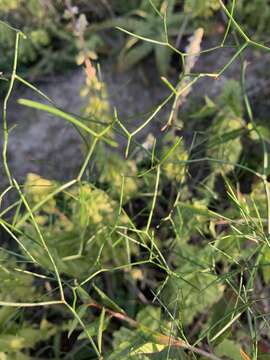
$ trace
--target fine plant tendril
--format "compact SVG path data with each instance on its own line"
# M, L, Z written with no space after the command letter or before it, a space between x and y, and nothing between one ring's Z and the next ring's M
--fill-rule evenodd
M243 53L249 48L270 52L270 47L253 40L245 32L235 18L236 1L232 0L228 7L220 0L220 6L227 19L227 25L221 43L212 48L195 52L182 52L169 42L167 27L166 11L162 12L149 0L153 11L163 19L165 41L160 41L136 34L121 27L116 27L120 31L141 41L168 48L175 53L183 67L176 85L163 75L161 79L169 93L136 129L131 131L115 110L111 122L94 124L59 108L53 100L18 74L19 41L24 35L18 30L7 25L15 34L14 56L13 67L3 105L3 142L2 161L9 185L0 196L0 204L10 191L17 191L18 200L0 212L0 225L21 250L17 254L27 266L21 268L15 265L13 270L50 283L50 288L42 301L38 299L31 302L0 300L0 306L18 308L51 307L55 309L62 306L72 319L72 325L68 332L70 337L77 325L84 333L98 359L106 359L102 346L106 317L128 324L131 328L148 336L148 343L156 344L155 352L160 351L158 345L168 349L164 358L170 358L170 351L183 349L201 357L216 360L222 359L209 347L206 351L202 344L206 339L213 345L246 314L252 345L253 358L257 359L258 347L256 321L260 316L268 330L267 314L258 314L257 302L266 300L252 297L255 280L266 249L269 245L270 229L270 191L267 179L268 155L266 144L254 120L251 106L246 90L247 65ZM248 116L248 132L255 131L262 149L263 157L263 169L259 171L245 164L204 154L193 158L204 142L194 141L187 157L177 159L177 165L184 169L179 188L168 200L162 192L161 183L163 174L171 160L174 167L174 156L183 145L183 139L173 135L173 142L161 156L155 141L148 148L136 139L166 106L171 105L168 118L160 130L160 134L172 134L182 128L177 116L179 108L188 97L195 83L206 78L216 81L239 58L241 62L241 87L245 110ZM187 251L182 260L194 263L194 273L205 274L207 279L202 290L193 284L192 274L179 274L170 264L170 258L180 256L174 249L174 240L167 241L163 246L155 231L169 225L177 240L182 238L186 226L178 207L188 210L189 204L185 204L181 188L185 186L184 176L188 173L188 167L207 163L214 167L227 167L250 174L264 185L267 218L262 218L257 205L253 204L254 215L240 199L235 189L225 175L221 173L230 199L238 211L238 215L227 216L199 205L190 205L196 216L207 217L210 224L231 227L234 231L234 239L246 239L256 244L244 260L238 259L220 247L216 240L207 243L212 253L226 257L234 266L219 276L214 255L197 263ZM18 183L11 172L7 159L10 123L8 113L8 104L16 81L29 88L40 96L46 103L25 99L18 100L20 105L49 113L70 123L84 136L87 147L84 160L76 177L66 183L43 186L50 189L33 206L27 197L26 186ZM127 172L122 174L116 203L114 224L106 223L89 238L82 238L77 252L62 258L60 262L55 258L56 254L47 240L47 235L40 224L40 212L56 198L62 196L87 205L83 191L91 172L99 148L110 146L114 140L112 134L120 135L126 139L123 161L129 161L137 151L149 166L139 170L135 177L149 186L144 195L148 204L134 220L124 202L129 195L129 180L134 177ZM154 330L131 317L97 286L97 280L111 274L134 274L142 283L140 268L145 265L157 270L164 277L159 286L153 292L154 296L153 303L158 304L170 319L170 331ZM162 293L170 278L190 286L193 291L207 291L213 284L222 287L224 283L232 294L233 304L216 323L209 323L192 344L188 342L189 336L176 315L181 296L176 295L172 305L162 300ZM75 275L63 276L62 266L85 258L86 247L97 241L104 231L104 238L115 236L109 248L113 258L112 267L104 267L101 261L110 240L104 239L89 273L78 279ZM210 73L193 73L191 62L204 54L226 47L235 49L234 54L222 68ZM94 308L99 314L96 338L92 335L93 331L83 319L84 313ZM171 205L157 221L155 215L163 196ZM117 259L118 250L126 254L125 262ZM240 127L229 134L232 139L244 129ZM101 300L100 304L86 293L90 290ZM234 46L226 44L231 33L236 42ZM134 260L132 252L134 246L141 255ZM44 260L38 254L37 248L43 251ZM28 234L26 229L31 225L34 230ZM244 282L244 273L248 273L248 281ZM93 185L91 193L97 192L97 187ZM142 293L137 296L147 303ZM143 227L137 224L144 218ZM222 139L218 138L214 141L222 143ZM248 227L248 235L242 224ZM106 205L110 206L107 198Z
M9 82L9 87L3 103L3 129L4 137L3 154L2 152L4 166L5 168L6 174L9 180L10 184L12 184L12 181L10 171L7 162L7 154L8 134L7 113L7 109L8 101L12 92L13 87L16 79L17 64L18 60L19 40L22 35L22 33L18 31L16 31L15 49L14 56L13 66L11 78Z

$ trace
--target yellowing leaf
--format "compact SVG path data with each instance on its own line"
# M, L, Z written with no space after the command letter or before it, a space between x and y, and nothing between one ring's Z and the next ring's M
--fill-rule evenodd
M167 345L162 345L149 342L144 344L137 349L132 352L131 351L131 355L144 354L149 354L162 351L166 346Z

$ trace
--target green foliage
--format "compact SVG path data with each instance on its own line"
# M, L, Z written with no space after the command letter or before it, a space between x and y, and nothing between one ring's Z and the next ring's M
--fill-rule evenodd
M226 163L222 166L219 164L213 165L217 170L222 168L226 173L238 162L242 150L241 137L239 136L244 125L243 116L243 111L241 107L241 90L239 84L232 80L230 80L225 86L222 94L219 99L219 103L217 106L218 110L216 115L209 130L209 145L207 151L208 156L215 159L222 159L222 161ZM235 151L231 151L232 147Z
M114 350L109 357L110 360L122 358L135 359L148 359L149 354L157 353L163 350L165 346L159 343L156 333L160 330L161 322L161 316L160 309L149 306L138 312L136 319L140 325L136 331L132 331L122 326L118 331L115 331L114 335L113 346ZM169 325L162 321L162 329L164 332L164 326L167 326L167 330L169 334Z
M193 25L198 24L206 29L210 27L215 14L220 10L220 2L216 0L186 0L180 5L174 0L167 1L157 0L135 0L129 1L117 0L100 2L95 0L88 4L83 0L75 0L70 11L62 1L48 2L32 0L0 0L0 13L3 19L22 31L28 37L27 41L22 40L20 52L20 62L25 72L30 67L34 68L31 75L63 70L64 66L72 66L76 52L81 46L78 36L78 18L82 19L81 11L86 21L86 27L90 23L90 30L103 30L117 26L143 37L156 41L167 42L167 36L169 41L173 46L177 36L189 35L192 31ZM150 54L154 53L158 70L163 76L168 72L173 51L167 46L158 46L149 42L144 42L129 35L120 51L118 65L120 70L128 69L142 60ZM270 13L270 8L267 0L246 1L238 0L236 4L236 13L240 20L246 27L247 32L258 37L266 36ZM8 66L13 55L13 46L14 36L13 32L1 24L0 49L7 56L0 61L1 69L6 71L10 70ZM85 47L89 57L96 60L99 52L108 54L106 37L94 34L87 30L85 38ZM77 55L79 63L84 54ZM166 31L164 27L164 17L166 13ZM76 24L75 28L72 24L75 20ZM93 21L99 21L93 26ZM264 9L263 13L259 9Z
M171 57L173 53L170 43L173 47L176 37L190 34L190 27L188 24L188 19L205 20L211 17L216 11L220 9L220 5L218 0L199 1L185 0L182 6L184 11L179 11L177 1L173 0L168 1L156 0L157 1L142 0L135 10L131 12L127 12L124 16L107 20L93 26L93 30L104 30L109 28L118 27L129 35L122 49L118 58L118 66L120 70L126 70L133 66L154 52L158 72L162 75L166 75L170 67ZM158 45L153 42L160 42L164 45ZM146 41L141 41L140 37L146 38ZM204 27L209 26L206 22ZM138 35L135 38L132 34Z
M106 156L106 149L101 149L97 163L97 167L99 175L99 180L102 184L102 185L107 187L111 194L111 196L117 198L121 193L123 186L124 188L123 195L125 203L129 198L133 197L138 189L139 182L140 182L136 176L137 172L137 169L135 161L124 161L119 154L115 152L110 154L109 160Z
M166 161L163 167L163 174L171 181L175 181L180 183L183 182L185 177L186 171L185 161L189 160L188 159L188 154L184 146L183 141L180 142L180 143L170 156L168 161ZM164 148L163 150L165 155L169 150L170 152L170 146L172 146L172 139L169 133L169 137L168 134L164 140Z
M194 18L199 17L207 18L213 15L214 12L220 9L220 4L218 0L196 0L185 0L184 10Z
M237 1L237 12L239 19L246 28L250 35L261 38L261 37L265 37L268 31L268 25L270 17L270 6L269 2L265 0L261 0L249 1L239 0L241 1Z
M127 31L152 40L166 43L166 40L163 17L166 10L166 20L167 34L169 38L177 36L181 22L183 21L183 14L179 12L174 14L174 7L177 3L173 0L166 6L166 1L156 1L155 4L156 9L160 9L160 14L155 11L155 10L148 1L142 1L141 5L136 11L136 12L121 18L117 18L109 20L95 26L95 30L103 30L117 26L122 28ZM158 46L149 42L143 42L131 36L129 36L120 53L118 64L120 70L126 70L140 61L153 52L154 52L157 66L160 73L165 75L168 71L172 52L169 47L160 45Z
M24 360L31 359L31 356L27 355L22 351L25 349L32 349L39 343L47 340L51 338L60 329L54 324L50 323L44 319L41 322L39 326L31 326L26 323L20 324L21 328L15 329L17 327L11 328L0 335L0 342L1 350L0 355L4 359L20 359Z
M0 223L9 238L0 249L0 359L66 358L83 359L162 359L226 358L234 360L254 358L270 351L264 340L269 340L267 289L270 281L269 208L270 201L268 175L267 127L258 126L250 114L243 87L235 80L226 81L220 95L213 100L205 95L205 104L196 111L187 106L188 114L181 113L181 122L171 123L155 138L151 133L141 145L136 135L154 119L156 109L133 133L111 110L106 85L91 60L95 59L94 51L101 38L85 39L87 31L87 16L81 14L72 18L73 7L69 13L69 20L74 20L79 27L77 31L78 62L85 65L86 80L80 94L86 101L80 118L54 107L29 100L20 100L20 104L48 112L72 123L81 135L85 160L78 175L70 182L62 183L29 173L24 184L18 184L9 173L5 149L8 140L7 121L4 108L4 141L3 162L10 185L0 198L13 189L17 198L9 208L1 212ZM120 58L127 67L154 51L161 73L167 73L170 56L167 47L154 42L164 41L163 15L167 14L168 35L170 39L179 34L179 22L192 13L193 20L210 19L220 7L220 1L185 1L182 13L174 1L150 1L130 2L114 1L108 11L118 4L120 17L105 21L99 26L105 28L117 24L140 36L155 40L143 42L130 34ZM51 26L58 32L58 24L45 26L52 15L45 16L43 2L3 2L8 17L18 8L20 16L31 10L40 21L37 28L28 23L30 39L22 45L19 55L25 61L33 62L53 44ZM185 100L191 88L190 82L204 76L215 79L217 74L189 74L195 64L194 55L189 54L188 72L174 86L164 79L172 93L164 103L172 102L173 110L183 103L180 92L185 84L190 86L183 96ZM251 167L247 145L253 142L262 149ZM120 154L116 133L127 138L126 154ZM241 192L246 173L253 175L249 191ZM192 140L184 134L192 132ZM249 112L250 123L245 122Z
M62 329L61 327L51 323L44 317L39 324L32 323L26 317L25 321L19 314L17 309L9 307L1 307L0 312L0 318L1 322L0 331L0 356L4 359L30 359L30 357L26 354L38 344L49 339ZM45 299L44 294L34 284L34 277L31 273L26 271L26 265L20 264L20 260L1 252L1 265L0 269L1 289L0 293L1 301L10 302L30 302L34 299ZM23 353L22 351L27 349L27 353Z
M168 285L165 289L165 293L166 303L172 312L177 308L178 317L183 325L187 325L191 324L195 317L202 313L204 311L209 311L214 304L220 299L223 294L224 287L218 283L218 277L212 274L207 272L210 264L205 261L205 256L209 257L207 250L199 250L191 246L183 249L183 251L179 255L181 265L177 268L176 273L179 277L178 279L173 276L168 283ZM197 263L200 266L196 266ZM196 256L193 255L195 252Z
M126 220L123 215L118 219L118 211L117 204L111 199L107 193L87 183L82 183L81 185L70 189L60 200L56 197L51 198L41 209L36 215L37 224L42 227L42 232L46 233L47 244L53 254L60 273L64 273L81 279L88 274L91 267L93 273L103 266L110 263L120 264L126 257L125 253L121 256L116 258L116 251L120 251L122 244L114 245L117 239L113 234L112 230L116 221L123 224ZM57 187L56 183L42 178L34 174L29 174L25 186L27 199L31 207L35 206L45 199L51 191ZM35 226L30 223L25 225L24 230L23 242L27 248L31 248L30 252L38 261L42 266L52 269L49 258L46 254L39 241L32 242L36 235ZM106 251L106 256L100 259L100 251L104 246L110 248L110 251Z
M1 282L1 301L19 301L26 302L31 300L35 294L35 290L33 284L33 278L31 275L27 275L23 273L23 265L17 271L13 269L16 267L16 259L1 252L1 266L0 270ZM2 317L3 323L4 321ZM4 307L3 312L4 314Z
M20 4L20 0L10 0L12 1L6 0L1 0L0 5L2 11L6 13L8 13L8 12L16 9Z
M53 70L61 70L61 67L72 64L75 51L75 44L71 33L67 30L67 25L62 16L63 8L57 0L54 6L51 2L47 2L32 0L16 0L12 1L1 1L0 6L0 14L4 12L4 19L16 28L20 29L28 38L21 41L19 58L23 69L26 70L28 66L37 65L35 72L40 74L42 72L47 73ZM12 60L13 54L14 32L0 23L1 30L0 43L0 52L6 54L5 58L1 57L1 70L10 71L9 66ZM61 57L61 64L58 58Z
M216 352L219 357L225 356L230 359L235 360L242 360L241 354L240 354L239 350L239 346L231 340L225 339L223 342L216 347Z

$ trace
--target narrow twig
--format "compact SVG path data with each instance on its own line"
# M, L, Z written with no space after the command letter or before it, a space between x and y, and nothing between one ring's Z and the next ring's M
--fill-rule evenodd
M19 43L20 37L23 34L20 32L16 32L15 49L14 53L13 66L11 78L9 82L9 86L6 95L4 99L3 108L3 126L4 140L2 153L4 166L5 171L9 181L10 185L12 185L12 179L9 167L7 161L7 150L9 133L7 119L7 105L13 89L14 84L16 79L16 75L18 60Z
M128 314L117 312L107 308L104 309L110 316L127 323L132 327L138 329L144 330L148 333L152 335L156 342L156 343L167 346L173 346L177 348L180 348L188 350L199 355L205 356L209 359L214 360L221 360L220 358L211 353L188 344L181 339L165 335L161 333L153 331L127 315ZM102 310L103 306L97 303L94 302L87 304L90 307L96 308Z

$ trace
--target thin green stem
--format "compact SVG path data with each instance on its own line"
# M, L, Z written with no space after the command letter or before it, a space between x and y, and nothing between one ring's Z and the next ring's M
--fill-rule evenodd
M12 179L9 167L7 161L7 150L9 135L8 125L7 118L7 108L8 102L12 92L16 78L16 74L18 62L18 60L19 42L21 34L20 32L16 32L15 47L14 57L13 62L13 66L11 78L9 84L9 85L3 104L3 128L4 140L2 154L4 166L4 168L10 184L12 185Z

